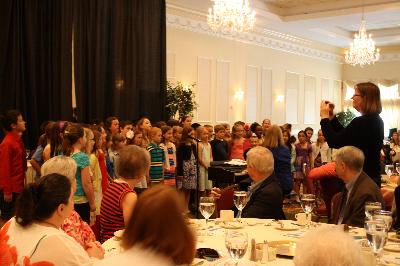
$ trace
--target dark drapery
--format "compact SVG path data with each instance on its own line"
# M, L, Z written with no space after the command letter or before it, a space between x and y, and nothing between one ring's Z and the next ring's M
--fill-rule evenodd
M72 109L71 91L72 59L71 47L72 39L72 30L73 6L71 0L42 0L38 1L18 0L2 0L0 6L0 111L12 108L21 110L27 122L27 130L25 136L26 147L35 147L39 132L39 126L43 121L50 120L71 119Z
M133 119L145 114L155 120L163 119L165 102L166 58L166 39L165 0L152 0L148 1L138 0L75 0L74 34L75 86L79 121L88 122L94 119L102 119L111 115L116 115L123 119Z

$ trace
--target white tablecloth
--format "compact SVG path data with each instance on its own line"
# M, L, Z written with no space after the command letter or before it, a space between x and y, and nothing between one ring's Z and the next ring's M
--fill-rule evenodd
M302 235L306 233L306 229L302 227L295 231L284 231L277 228L280 228L279 224L271 220L251 219L242 219L245 226L242 228L236 230L242 230L248 232L249 241L248 250L244 257L246 265L269 265L290 266L294 265L292 259L286 258L278 258L265 264L261 264L260 262L254 263L247 260L250 258L250 242L253 237L257 243L261 243L265 240L269 241L290 240L296 242ZM225 258L229 258L227 250L225 246L225 229L220 226L222 224L217 224L213 221L209 221L209 230L204 230L205 226L204 220L192 220L197 234L197 248L207 247L208 248L212 248L220 252ZM102 244L106 252L105 256L111 256L117 254L123 250L120 247L120 242L117 238L113 237ZM395 258L400 257L400 253L396 253L384 251L382 253L384 257L392 260L396 260L396 264L389 264L392 265L400 265L400 260ZM365 238L365 232L363 228L351 229L349 233L356 238L355 239L363 237ZM294 221L288 220L283 221L285 227L293 227ZM202 263L201 266L210 265L215 265L219 263L214 262L212 263ZM387 242L392 244L394 242Z

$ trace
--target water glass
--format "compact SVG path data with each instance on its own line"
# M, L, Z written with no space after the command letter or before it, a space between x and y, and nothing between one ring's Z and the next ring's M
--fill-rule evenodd
M397 173L400 174L400 163L395 163L395 168Z
M213 197L200 197L199 209L201 213L206 220L206 224L208 224L208 220L214 212L215 208L215 198Z
M234 203L237 209L238 209L238 213L237 218L240 220L242 213L242 211L247 203L247 198L248 196L246 191L235 191L233 197Z
M367 239L370 246L377 260L377 265L380 265L379 260L380 254L386 242L387 238L387 227L384 221L380 220L368 220L366 221L365 222L365 227Z
M371 220L373 215L374 211L381 210L382 208L382 204L379 202L371 202L369 201L365 203L365 215L367 220Z
M393 173L394 172L394 168L393 165L385 165L385 172L388 176L390 179L390 177Z
M309 227L309 222L307 221L312 220L308 218L315 206L315 201L316 199L314 194L301 194L300 197L301 206L304 212L306 213L307 227Z
M372 218L373 216L373 220L383 220L386 225L387 229L387 231L390 231L392 224L393 220L392 216L392 212L383 210L375 210L373 213Z
M239 259L241 259L245 254L247 250L248 242L248 236L246 232L235 230L227 230L225 234L225 245L235 265L238 265Z

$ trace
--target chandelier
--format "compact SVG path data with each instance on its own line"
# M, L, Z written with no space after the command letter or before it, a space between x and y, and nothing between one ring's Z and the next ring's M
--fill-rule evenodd
M358 64L362 67L368 64L372 64L379 60L380 54L378 48L375 48L375 43L372 39L372 34L367 35L365 26L366 22L364 19L364 9L363 11L362 18L358 34L355 34L353 42L350 45L349 51L346 50L345 55L345 62L354 66Z
M208 24L213 31L231 32L241 32L251 30L254 26L255 20L255 16L256 12L250 9L248 0L212 0L214 4L213 8L209 8L209 13L207 19Z

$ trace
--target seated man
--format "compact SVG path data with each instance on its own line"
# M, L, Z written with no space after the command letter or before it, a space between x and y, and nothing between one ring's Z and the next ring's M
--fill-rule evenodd
M253 182L248 191L248 201L242 212L242 217L245 218L281 219L286 219L282 209L283 201L283 195L279 184L274 174L274 161L272 153L267 149L265 147L257 146L248 151L247 156L247 170L249 175ZM220 191L217 187L212 190L212 195L218 199L220 196Z
M347 224L353 226L364 227L365 213L364 206L367 201L380 202L382 203L382 207L384 207L384 202L380 190L374 181L362 171L365 157L361 150L352 146L346 146L338 149L336 156L336 171L339 178L342 179L345 184L344 191L339 194L337 204L337 208L332 211L333 222L337 224Z

